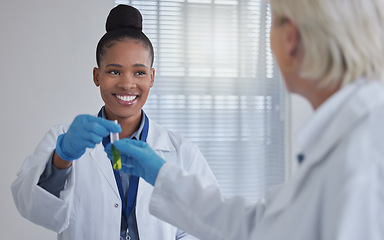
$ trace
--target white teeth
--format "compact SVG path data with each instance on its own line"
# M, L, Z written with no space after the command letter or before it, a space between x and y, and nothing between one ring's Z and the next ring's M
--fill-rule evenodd
M134 100L137 96L120 95L116 95L117 98L123 101L128 101L126 102Z

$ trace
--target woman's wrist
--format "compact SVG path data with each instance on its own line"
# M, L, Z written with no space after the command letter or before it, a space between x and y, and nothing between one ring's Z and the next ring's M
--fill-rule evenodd
M68 161L64 160L61 158L59 156L56 152L55 150L53 158L53 165L58 169L64 169L68 168L72 165L72 161Z

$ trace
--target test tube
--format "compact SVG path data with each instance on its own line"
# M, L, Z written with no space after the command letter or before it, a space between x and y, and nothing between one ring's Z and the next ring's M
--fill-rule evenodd
M112 152L113 164L113 168L117 170L120 170L122 166L121 163L121 158L119 150L115 148L113 144L114 142L119 140L119 133L110 133L110 141L112 145ZM118 124L117 120L114 120L115 123Z

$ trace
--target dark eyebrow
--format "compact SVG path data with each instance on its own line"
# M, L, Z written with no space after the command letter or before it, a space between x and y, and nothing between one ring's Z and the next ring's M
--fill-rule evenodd
M119 64L109 64L105 66L108 67L115 67L122 68L123 66Z
M150 69L144 64L135 64L132 66L137 67L145 67L146 69Z
M105 66L108 67L114 67L123 68L123 66L119 64L109 64ZM143 67L147 69L150 69L144 64L137 64L139 63L135 64L132 66L137 67Z

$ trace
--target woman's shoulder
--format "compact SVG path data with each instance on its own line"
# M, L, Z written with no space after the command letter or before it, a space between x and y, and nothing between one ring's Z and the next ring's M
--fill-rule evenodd
M52 144L53 148L55 144L58 136L68 131L69 125L67 124L57 124L52 126L51 126L49 130L46 132L44 136L41 140L37 147L38 150L42 145L44 149L45 148Z
M69 127L69 124L63 123L58 123L60 124L56 124L50 127L49 132L55 133L59 135L64 133L68 131Z

